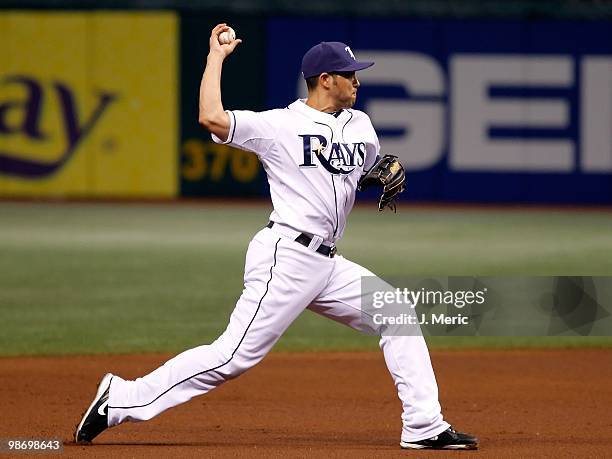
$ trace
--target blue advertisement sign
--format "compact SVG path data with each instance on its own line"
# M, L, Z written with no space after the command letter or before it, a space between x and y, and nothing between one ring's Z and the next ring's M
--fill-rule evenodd
M358 73L361 85L355 108L368 112L379 135L382 152L399 155L408 172L407 198L415 200L612 204L612 24L603 22L541 22L294 18L269 18L267 25L267 107L282 107L299 97L305 97L306 88L299 72L303 52L321 41L341 41L349 44L358 60L375 60L375 66Z

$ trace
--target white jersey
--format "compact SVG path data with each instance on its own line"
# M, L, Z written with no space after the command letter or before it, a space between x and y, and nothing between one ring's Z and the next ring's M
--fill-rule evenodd
M329 244L339 240L345 229L347 217L354 204L357 183L362 174L373 166L380 149L378 139L368 115L358 110L346 109L337 114L324 113L306 105L304 100L297 100L286 108L259 112L237 110L227 111L231 121L228 139L224 142L212 134L214 142L227 144L257 154L267 174L274 209L269 219L309 234L319 236Z

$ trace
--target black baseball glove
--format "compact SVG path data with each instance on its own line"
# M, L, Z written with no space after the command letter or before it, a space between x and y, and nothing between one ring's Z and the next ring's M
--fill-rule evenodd
M383 191L378 204L379 211L382 211L386 206L396 212L396 206L395 199L397 195L405 190L405 172L403 167L394 155L385 155L364 175L360 179L358 183L358 190L363 191L373 186L382 186Z

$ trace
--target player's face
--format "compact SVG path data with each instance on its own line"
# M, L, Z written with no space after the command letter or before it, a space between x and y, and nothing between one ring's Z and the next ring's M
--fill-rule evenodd
M355 72L335 72L331 74L333 78L332 93L338 104L339 108L351 108L355 103L357 94L357 90L360 85Z

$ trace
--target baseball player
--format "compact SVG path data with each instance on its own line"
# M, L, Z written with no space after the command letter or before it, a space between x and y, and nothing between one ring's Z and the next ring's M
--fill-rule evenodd
M360 331L366 331L361 319L361 278L373 275L370 271L336 254L336 242L342 237L360 179L375 170L383 188L379 209L391 204L394 196L403 189L403 170L393 157L379 160L379 141L370 120L365 113L353 109L359 85L356 73L374 64L357 61L349 46L338 42L323 42L311 48L303 57L302 70L308 89L308 99L295 101L285 108L261 112L223 109L220 82L223 62L241 42L239 38L222 45L218 36L229 29L226 24L219 24L212 30L208 57L200 88L199 122L211 133L214 141L252 152L258 156L267 174L274 209L267 224L250 242L246 256L243 291L232 313L226 330L213 343L185 351L144 377L132 381L110 374L103 376L93 401L75 431L75 442L90 442L105 429L129 421L146 421L168 409L212 390L226 381L238 376L261 361L288 327L306 308ZM403 405L401 447L408 449L475 449L479 444L477 438L455 431L442 417L437 385L424 338L420 336L381 336L380 346ZM400 180L390 183L384 180L388 175Z

